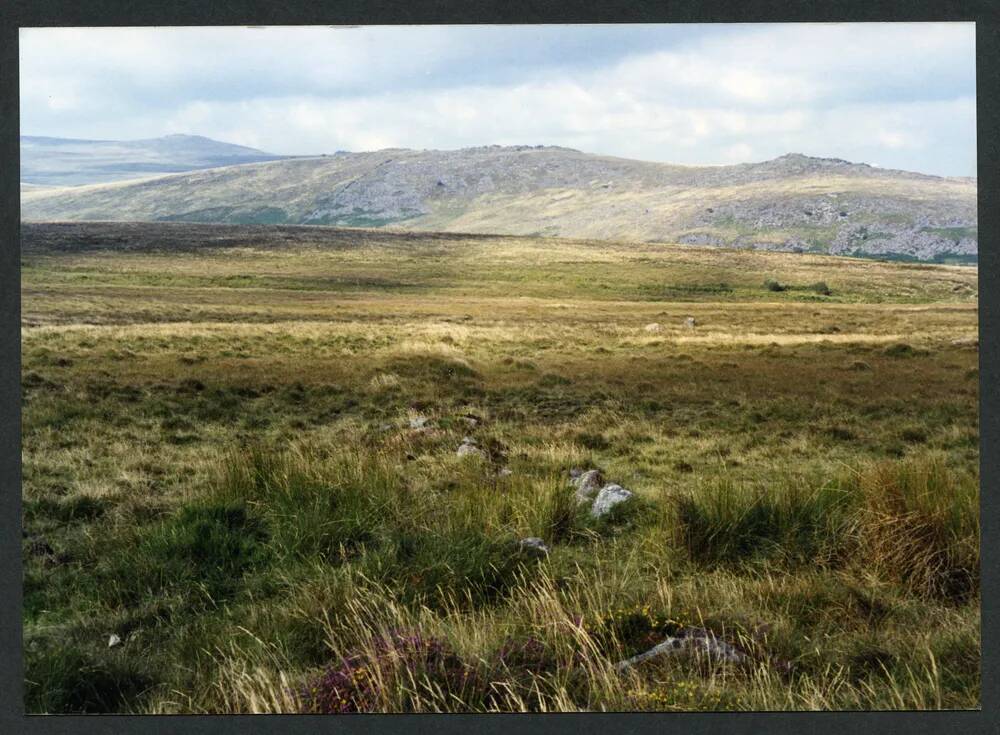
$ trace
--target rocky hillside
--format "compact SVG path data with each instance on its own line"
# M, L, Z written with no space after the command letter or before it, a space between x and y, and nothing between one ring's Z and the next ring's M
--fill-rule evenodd
M283 157L250 148L192 135L169 135L161 138L127 141L89 140L26 136L20 138L22 184L69 186L117 181L238 164L277 160Z
M790 154L767 162L726 166L680 166L593 155L561 147L492 146L451 151L387 150L284 160L212 169L139 181L80 187L22 191L22 215L25 220L100 220L323 224L464 232L638 240L940 260L974 261L977 250L976 181L881 169L847 161Z

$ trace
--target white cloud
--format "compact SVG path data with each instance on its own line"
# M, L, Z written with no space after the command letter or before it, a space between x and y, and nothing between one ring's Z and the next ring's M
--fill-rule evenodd
M737 143L725 149L723 153L728 163L734 163L748 161L754 159L754 150L748 143Z
M22 133L77 137L138 138L177 132L196 133L281 153L314 153L387 147L448 148L491 143L561 144L607 154L686 163L718 163L776 156L791 150L868 161L877 156L885 165L944 173L975 173L974 34L972 24L807 24L769 26L464 28L460 27L204 29L24 29L21 40Z

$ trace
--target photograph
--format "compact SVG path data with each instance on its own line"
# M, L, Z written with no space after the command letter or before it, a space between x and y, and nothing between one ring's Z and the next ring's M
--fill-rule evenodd
M980 413L976 22L879 22L19 27L18 37L20 233L20 567L23 713L133 715L723 712L981 710Z

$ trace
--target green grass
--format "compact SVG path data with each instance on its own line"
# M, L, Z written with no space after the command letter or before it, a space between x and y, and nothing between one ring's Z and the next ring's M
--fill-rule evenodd
M812 564L825 561L840 554L840 547L850 534L849 495L841 488L832 484L810 487L805 480L797 479L760 487L749 488L724 481L678 499L676 526L679 545L686 549L693 560L706 564L731 563L748 560L775 560Z
M978 353L953 341L976 333L975 270L801 256L498 238L438 240L369 233L353 245L146 252L50 250L25 254L22 337L24 628L28 712L279 712L309 708L303 692L347 658L386 679L376 692L359 687L351 708L385 711L486 710L890 709L979 707ZM618 674L612 665L681 624L706 627L753 654L745 668L670 659ZM636 496L606 519L592 519L567 482L573 468L597 467ZM455 451L465 436L474 437L484 456L461 458ZM394 657L401 637L418 637L429 647ZM544 539L549 555L532 554L518 545L527 536ZM761 287L768 278L790 287L777 293Z

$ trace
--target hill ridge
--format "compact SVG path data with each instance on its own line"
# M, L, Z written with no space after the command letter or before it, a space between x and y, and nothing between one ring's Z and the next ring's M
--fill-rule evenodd
M882 168L863 163L791 153L763 162L708 166L689 166L596 155L558 146L494 145L446 151L397 148L250 162L128 182L73 188L27 190L22 193L22 213L26 220L100 220L397 226L418 230L617 239L929 259L975 259L977 250L976 182Z
M159 137L133 140L102 140L21 135L20 139L21 153L21 182L28 184L55 186L71 186L111 182L222 166L232 162L247 163L277 160L283 157L254 148L215 140L204 136L177 133Z

